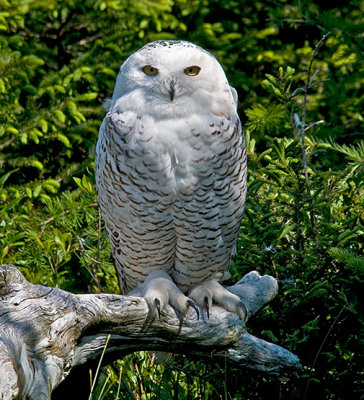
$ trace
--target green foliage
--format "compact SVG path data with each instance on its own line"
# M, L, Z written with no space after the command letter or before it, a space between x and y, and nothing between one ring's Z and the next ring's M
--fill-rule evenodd
M354 273L364 274L364 259L363 257L355 256L352 251L345 249L333 247L332 248L328 250L328 252L332 257L340 262L344 263L346 267L352 269Z
M172 357L164 364L156 367L153 356L146 352L139 352L129 356L106 367L97 391L94 395L93 399L99 399L103 398L114 399L131 399L131 392L136 399L163 399L167 400L172 398L184 400L193 399L208 399L224 397L228 395L224 381L227 370L224 366L189 361L186 357L181 355ZM108 386L107 390L108 396L102 397L105 392L102 388ZM242 396L237 395L236 399L243 399ZM221 385L214 384L217 379Z
M104 114L102 103L111 94L118 69L129 54L148 41L164 38L191 40L213 52L225 68L230 83L238 90L240 115L246 131L249 160L248 201L239 239L237 255L232 266L233 282L252 269L275 276L281 283L280 296L249 323L254 334L286 347L300 356L304 366L301 378L288 383L228 366L195 362L178 355L163 366L155 366L147 353L135 353L105 368L91 398L114 399L135 398L140 399L291 398L362 399L364 327L363 302L363 172L364 144L362 139L363 103L362 34L363 30L362 5L358 0L327 5L304 0L257 2L249 0L142 0L135 2L123 0L72 1L40 0L0 0L0 258L3 263L15 263L31 282L59 287L74 292L117 292L117 281L110 254L110 246L101 222L94 182L94 156L98 130ZM329 31L325 38L312 56L319 41Z

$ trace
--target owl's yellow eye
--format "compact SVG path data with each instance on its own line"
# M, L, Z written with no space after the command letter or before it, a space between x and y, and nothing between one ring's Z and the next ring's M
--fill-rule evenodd
M158 74L158 70L157 68L150 65L147 65L142 68L142 69L144 73L148 75L153 76L157 74Z
M192 66L188 67L184 69L184 73L189 76L194 76L198 75L201 69L200 67L196 66Z

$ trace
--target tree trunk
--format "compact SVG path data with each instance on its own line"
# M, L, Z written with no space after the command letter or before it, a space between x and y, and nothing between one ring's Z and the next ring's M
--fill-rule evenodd
M198 320L195 311L191 309L184 319L169 306L159 319L152 319L144 298L105 294L88 294L76 295L59 289L30 284L13 265L1 265L0 273L0 399L31 399L38 400L49 399L53 390L69 375L73 368L98 360L110 335L106 353L108 360L116 359L134 351L147 350L187 354L202 359L226 360L238 365L286 378L300 370L300 363L298 357L279 346L254 337L246 331L245 324L239 317L215 305L211 308L210 317ZM240 297L248 312L247 320L278 294L277 280L269 276L261 276L256 272L251 272L229 289Z

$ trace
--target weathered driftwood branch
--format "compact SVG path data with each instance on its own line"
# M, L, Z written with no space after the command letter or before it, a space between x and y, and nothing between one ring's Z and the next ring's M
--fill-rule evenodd
M49 399L54 388L67 377L73 367L83 364L99 357L104 347L107 335L111 334L107 350L108 355L117 358L137 350L157 350L187 354L201 358L226 359L238 365L284 377L294 374L300 369L299 358L281 347L256 338L247 332L244 323L236 316L217 306L212 307L209 320L197 320L196 314L192 309L184 320L170 308L162 314L160 320L151 320L146 302L142 298L102 294L75 295L56 288L51 288L29 283L15 267L10 265L2 265L0 269L0 399ZM257 272L252 272L228 289L240 296L247 308L248 318L254 314L277 294L278 286L276 280L269 276L259 276Z

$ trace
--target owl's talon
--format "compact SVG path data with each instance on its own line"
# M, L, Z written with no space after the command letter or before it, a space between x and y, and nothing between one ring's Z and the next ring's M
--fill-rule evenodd
M204 299L205 306L207 315L208 320L209 318L209 301L207 296L205 296Z
M154 302L157 309L158 315L160 319L161 312L160 311L160 300L157 298L155 298Z
M246 320L248 316L248 312L246 307L239 297L225 288L216 280L208 280L199 285L195 286L188 294L189 298L193 299L198 306L203 310L206 310L207 317L209 320L211 308L214 303L221 306L228 311L237 314L242 321ZM202 310L202 320L204 321L204 313Z
M244 321L245 321L248 315L248 312L246 307L244 303L240 301L237 307L237 313L243 322Z
M194 302L192 300L188 299L187 301L187 305L191 306L196 312L197 316L197 320L199 320L199 312L198 308Z

